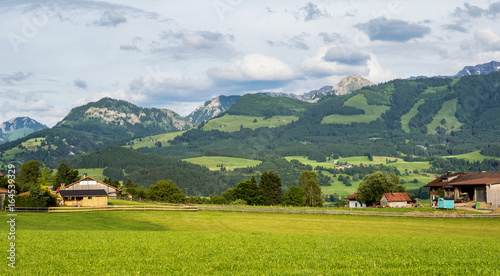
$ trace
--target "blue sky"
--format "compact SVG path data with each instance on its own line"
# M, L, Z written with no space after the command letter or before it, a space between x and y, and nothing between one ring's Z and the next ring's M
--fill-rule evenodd
M302 94L326 85L333 85L343 77L353 73L363 76L376 83L419 75L453 75L465 66L478 64L500 59L500 1L475 1L471 3L455 1L319 1L278 0L274 1L247 0L119 1L6 0L0 2L0 57L0 122L19 116L27 116L51 126L58 122L74 107L106 96L126 100L143 107L169 108L185 116L198 105L214 96L241 94L265 90Z

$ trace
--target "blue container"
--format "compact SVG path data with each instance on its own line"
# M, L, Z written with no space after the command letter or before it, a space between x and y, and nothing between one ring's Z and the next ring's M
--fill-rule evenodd
M443 198L439 198L438 201L438 208L445 209L454 209L454 201L452 200L446 200Z

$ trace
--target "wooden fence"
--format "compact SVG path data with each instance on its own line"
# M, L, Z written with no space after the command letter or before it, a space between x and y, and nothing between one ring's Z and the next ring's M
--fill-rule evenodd
M199 206L199 210L212 211L241 212L270 213L295 214L317 214L340 215L367 216L397 217L412 217L435 218L500 218L500 214L469 214L447 213L449 214L426 212L382 212L364 211L342 210L316 209L288 209L276 207L277 208L265 208L247 207L225 206L214 206L205 205Z
M13 212L47 212L52 213L75 212L105 211L125 210L138 211L154 210L155 211L197 211L199 210L198 206L188 205L109 205L111 206L89 207L70 207L72 206L64 207L18 207L14 208Z

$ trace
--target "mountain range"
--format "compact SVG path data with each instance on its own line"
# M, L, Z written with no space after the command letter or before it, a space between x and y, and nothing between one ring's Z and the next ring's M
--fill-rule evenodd
M13 160L24 161L34 159L51 164L113 145L128 146L138 139L171 132L176 132L161 146L154 147L133 145L141 151L179 158L213 155L259 159L296 155L307 156L313 159L321 160L333 154L344 156L371 154L425 158L435 155L447 155L467 152L498 144L500 103L500 71L487 74L463 76L459 78L425 78L413 80L396 80L376 85L370 85L353 75L347 77L340 90L326 88L314 91L318 101L307 101L289 97L276 97L264 94L249 94L242 96L218 97L198 108L189 119L183 118L171 110L140 107L125 101L106 98L74 108L64 119L51 129L42 129L17 140L0 145L0 163ZM2 132L12 129L12 125L2 127ZM361 89L345 94L359 85ZM483 94L477 97L478 86ZM195 128L193 121L201 123Z
M41 130L48 127L28 117L18 117L9 120L0 124L0 144L18 139L36 131Z

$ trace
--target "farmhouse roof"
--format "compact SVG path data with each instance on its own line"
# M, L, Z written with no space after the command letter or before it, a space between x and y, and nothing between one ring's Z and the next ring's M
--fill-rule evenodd
M7 190L1 189L0 190L0 194L6 194L9 192Z
M464 173L444 174L424 186L427 187L449 187L461 185L483 185L496 183L500 183L500 172L473 172L471 173Z
M108 196L107 192L103 189L97 189L95 190L60 190L59 193L62 197L74 197L93 196Z
M357 193L355 193L347 197L346 198L346 199L351 200L355 200L356 199Z
M85 177L65 186L65 188L69 187L87 179L95 181L101 184L109 187L114 189L118 191L120 191L122 190L115 187L100 181L91 177L87 176L85 176Z
M406 193L384 193L385 196L389 202L399 202L406 201L404 202L412 201L408 194Z
M28 191L26 192L24 192L17 195L21 196L28 195L31 193Z
M3 172L0 172L0 177L1 177L5 176L1 173Z

